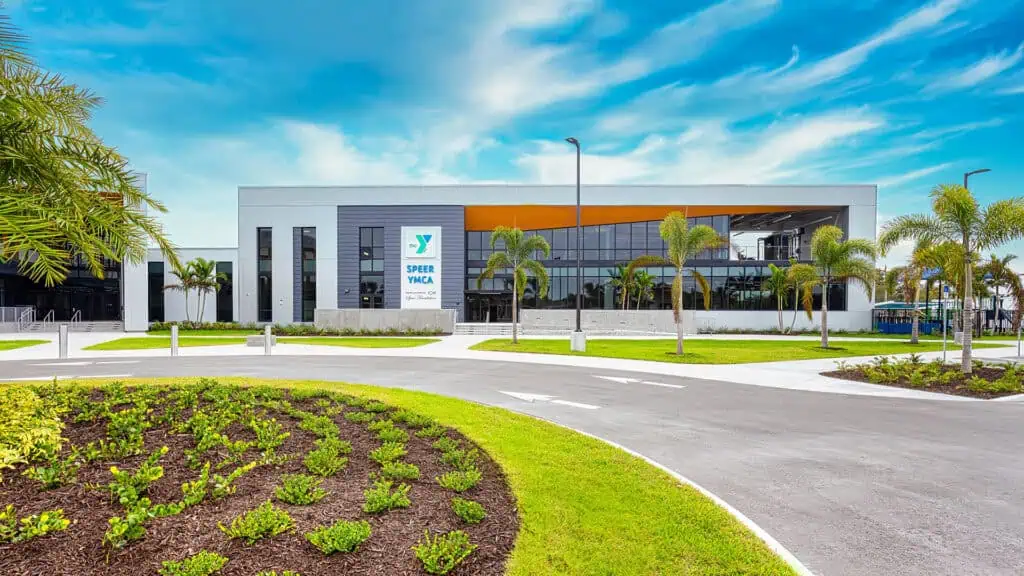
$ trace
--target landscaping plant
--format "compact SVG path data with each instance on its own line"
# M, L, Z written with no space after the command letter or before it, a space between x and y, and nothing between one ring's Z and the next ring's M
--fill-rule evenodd
M222 523L218 523L218 528L230 538L235 539L242 539L248 544L252 544L261 539L276 536L294 529L294 523L287 511L276 507L268 500L255 509L233 519L230 525L225 527Z
M370 453L370 459L381 465L398 460L406 455L407 451L403 443L393 442L384 442L381 446Z
M383 463L381 467L380 475L386 479L397 480L414 480L420 478L420 473L419 469L416 465L397 461Z
M164 561L158 573L162 576L210 576L220 571L228 563L228 558L212 552L203 550L181 561Z
M482 473L476 468L468 470L464 470L450 471L435 479L441 487L460 493L467 491L476 485L482 479Z
M453 510L457 516L465 522L471 524L476 524L480 522L486 517L486 513L484 507L477 502L457 497L453 497L451 502Z
M400 484L392 491L393 482L381 479L376 481L372 487L364 491L365 502L362 511L373 514L383 512L398 508L405 508L409 507L411 503L408 497L408 493L411 487L406 484Z
M329 556L335 553L348 553L356 551L359 545L367 540L371 535L371 527L367 521L348 521L340 520L328 527L322 526L311 532L305 533L305 538L325 555Z
M281 484L275 491L275 497L284 502L295 505L308 505L319 501L326 496L327 492L319 487L322 483L322 479L312 476L301 474L287 474L282 476Z
M430 574L441 575L448 574L469 556L478 547L469 542L469 537L465 532L457 530L443 534L437 534L432 538L427 531L424 535L424 539L420 541L412 548L416 556L421 562L425 571Z
M66 519L61 509L46 511L17 520L14 505L7 505L0 513L0 543L19 543L52 533L65 530L70 524L70 520Z

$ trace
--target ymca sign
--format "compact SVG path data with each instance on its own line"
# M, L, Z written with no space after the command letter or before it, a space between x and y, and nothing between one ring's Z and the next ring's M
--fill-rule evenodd
M402 249L401 260L401 309L441 309L441 227L417 226L406 226L401 228Z

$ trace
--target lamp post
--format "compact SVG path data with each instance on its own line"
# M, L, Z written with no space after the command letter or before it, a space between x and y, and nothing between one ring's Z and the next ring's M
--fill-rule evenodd
M576 314L575 329L571 338L571 351L585 351L585 337L582 331L581 326L582 292L581 247L582 234L581 229L581 149L579 141L575 137L570 137L565 140L576 148Z
M961 312L962 316L961 329L962 331L970 328L973 332L976 318L972 315L974 311L971 309L972 317L968 319L967 301L965 297L963 307ZM967 190L969 190L968 184L969 176L990 172L992 170L987 168L983 168L964 173L963 187ZM965 255L965 262L969 262L967 254ZM968 326L968 322L970 322L970 326Z
M980 169L964 173L964 178L963 185L966 190L968 187L968 180L970 176L978 174L990 172L991 170L987 168L982 168L984 169Z

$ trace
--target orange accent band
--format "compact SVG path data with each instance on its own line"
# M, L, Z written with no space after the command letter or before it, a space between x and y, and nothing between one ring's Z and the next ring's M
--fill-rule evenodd
M499 226L514 226L524 230L570 227L576 224L576 207L572 205L488 205L488 206L465 206L465 230L470 231L489 231ZM815 207L757 206L600 206L581 206L581 225L597 225L661 220L671 211L680 211L691 217L788 212L795 210L813 210Z

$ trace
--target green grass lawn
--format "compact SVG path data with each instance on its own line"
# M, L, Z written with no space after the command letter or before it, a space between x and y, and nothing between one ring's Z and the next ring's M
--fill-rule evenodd
M150 337L126 337L100 343L83 348L82 350L105 351L153 349L170 348L170 337ZM199 337L179 336L179 347L188 347L211 346L244 344L246 339L239 337Z
M421 346L439 341L439 339L433 338L374 337L279 337L278 342L289 344L298 344L363 348L409 348Z
M48 340L29 339L24 340L0 340L0 351L13 350L48 343Z
M869 333L845 333L829 335L832 338L851 338L874 339L900 340L909 341L910 337L908 334L891 334ZM979 338L975 336L974 341L1016 341L1016 335L986 335ZM929 335L921 334L919 340L942 341L942 336L940 332L938 335ZM820 337L819 333L807 333L803 334L797 334L793 336L801 336ZM954 336L953 332L947 332L947 340L952 341Z
M323 388L373 398L397 407L413 410L459 430L483 449L501 466L517 502L521 526L505 571L508 576L547 575L630 575L679 574L708 576L729 574L794 575L794 571L733 517L696 491L642 460L595 439L526 415L455 399L414 391L325 382L261 380L238 378L218 378L219 382L297 388ZM145 383L172 384L194 379L129 379L126 384Z
M675 355L675 339L643 340L609 339L593 339L587 341L587 352L578 355L692 364L730 364L847 357L937 351L942 349L941 343L928 342L916 345L900 342L845 341L833 342L829 350L821 349L817 342L809 341L699 339L686 339L685 344L685 354L681 357ZM577 355L569 351L569 339L522 339L515 346L508 339L491 339L473 346L472 350L566 355ZM981 344L978 348L993 346Z

